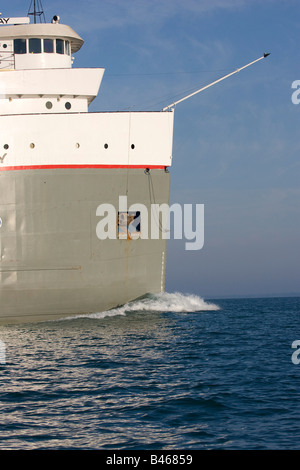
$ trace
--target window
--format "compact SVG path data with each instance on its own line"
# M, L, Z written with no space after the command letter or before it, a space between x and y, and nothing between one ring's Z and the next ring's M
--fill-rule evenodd
M29 53L32 53L36 54L37 53L41 53L41 39L37 38L32 38L30 39L29 40Z
M141 219L139 210L136 212L118 212L117 225L117 237L120 239L135 239L140 238L141 233L141 229L140 220Z
M17 54L27 54L26 39L15 39L14 42L14 53Z
M70 45L69 41L65 41L65 53L68 55L70 55L71 51L70 53Z
M44 39L44 52L47 53L53 53L54 51L54 44L52 39Z
M64 41L60 39L56 39L56 53L60 54L64 54Z

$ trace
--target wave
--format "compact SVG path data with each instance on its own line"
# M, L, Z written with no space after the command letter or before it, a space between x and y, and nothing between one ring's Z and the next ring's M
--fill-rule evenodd
M122 316L126 316L126 314L134 312L149 312L166 313L168 312L183 313L209 311L214 311L219 310L218 306L212 303L207 302L202 298L193 294L185 294L177 292L171 293L163 292L165 293L149 294L142 298L132 301L113 309L101 312L95 313L78 315L65 318L65 320L80 318L87 318L102 319L106 317Z

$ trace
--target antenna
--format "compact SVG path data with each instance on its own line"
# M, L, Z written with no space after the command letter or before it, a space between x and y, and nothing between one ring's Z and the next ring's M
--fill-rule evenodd
M31 0L28 12L28 16L33 16L35 25L37 22L37 18L39 18L39 22L41 23L43 17L43 22L47 23L46 22L46 21L41 0ZM32 7L32 3L33 5L33 11L30 11Z
M179 103L197 94L227 78L231 76L236 73L237 73L255 63L265 58L271 54L269 53L263 53L265 54L261 57L249 63L244 66L239 68L232 72L209 84L188 95L177 101L169 105L162 109L162 111L165 111L171 108L176 106Z

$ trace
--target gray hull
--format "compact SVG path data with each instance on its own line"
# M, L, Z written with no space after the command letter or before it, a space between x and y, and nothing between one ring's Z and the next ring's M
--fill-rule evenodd
M95 211L100 204L109 203L118 208L119 196L128 196L128 206L134 203L142 203L150 210L150 204L169 203L170 174L161 169L151 170L149 177L143 169L45 169L41 170L28 170L6 171L0 173L0 277L0 323L27 322L56 319L75 314L98 312L112 308L149 293L156 293L164 290L166 251L166 239L101 240L97 237L96 228L99 221Z

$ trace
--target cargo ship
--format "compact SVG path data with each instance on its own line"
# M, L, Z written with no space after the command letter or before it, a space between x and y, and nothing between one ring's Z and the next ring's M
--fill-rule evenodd
M172 163L173 112L88 112L89 106L98 94L104 72L103 68L73 68L74 56L85 41L69 26L62 24L58 16L54 16L50 23L31 21L30 17L11 18L0 16L0 304L0 323L41 321L61 318L74 314L98 312L118 306L147 294L161 292L165 287L166 239L146 239L140 236L140 229L146 222L139 212L116 211L116 237L103 239L97 235L97 226L100 220L97 210L100 204L109 204L119 209L119 196L126 197L128 206L139 203L150 209L151 204L169 203L170 174L168 170ZM130 221L139 217L138 224L133 225L135 233L129 232Z
M34 9L25 17L0 17L0 319L0 323L29 322L60 319L72 315L95 313L119 306L148 294L163 292L165 288L167 228L161 222L159 216L150 219L153 206L160 207L169 203L170 181L170 169L172 161L174 109L177 104L266 57L266 53L261 57L188 95L158 111L144 112L89 112L89 106L98 94L104 72L103 68L73 68L74 56L83 46L84 40L70 27L62 23L56 14L49 23L42 21L43 11L36 8L41 2L34 2ZM104 207L115 207L109 229L105 228ZM156 237L144 233L151 223L156 225Z

